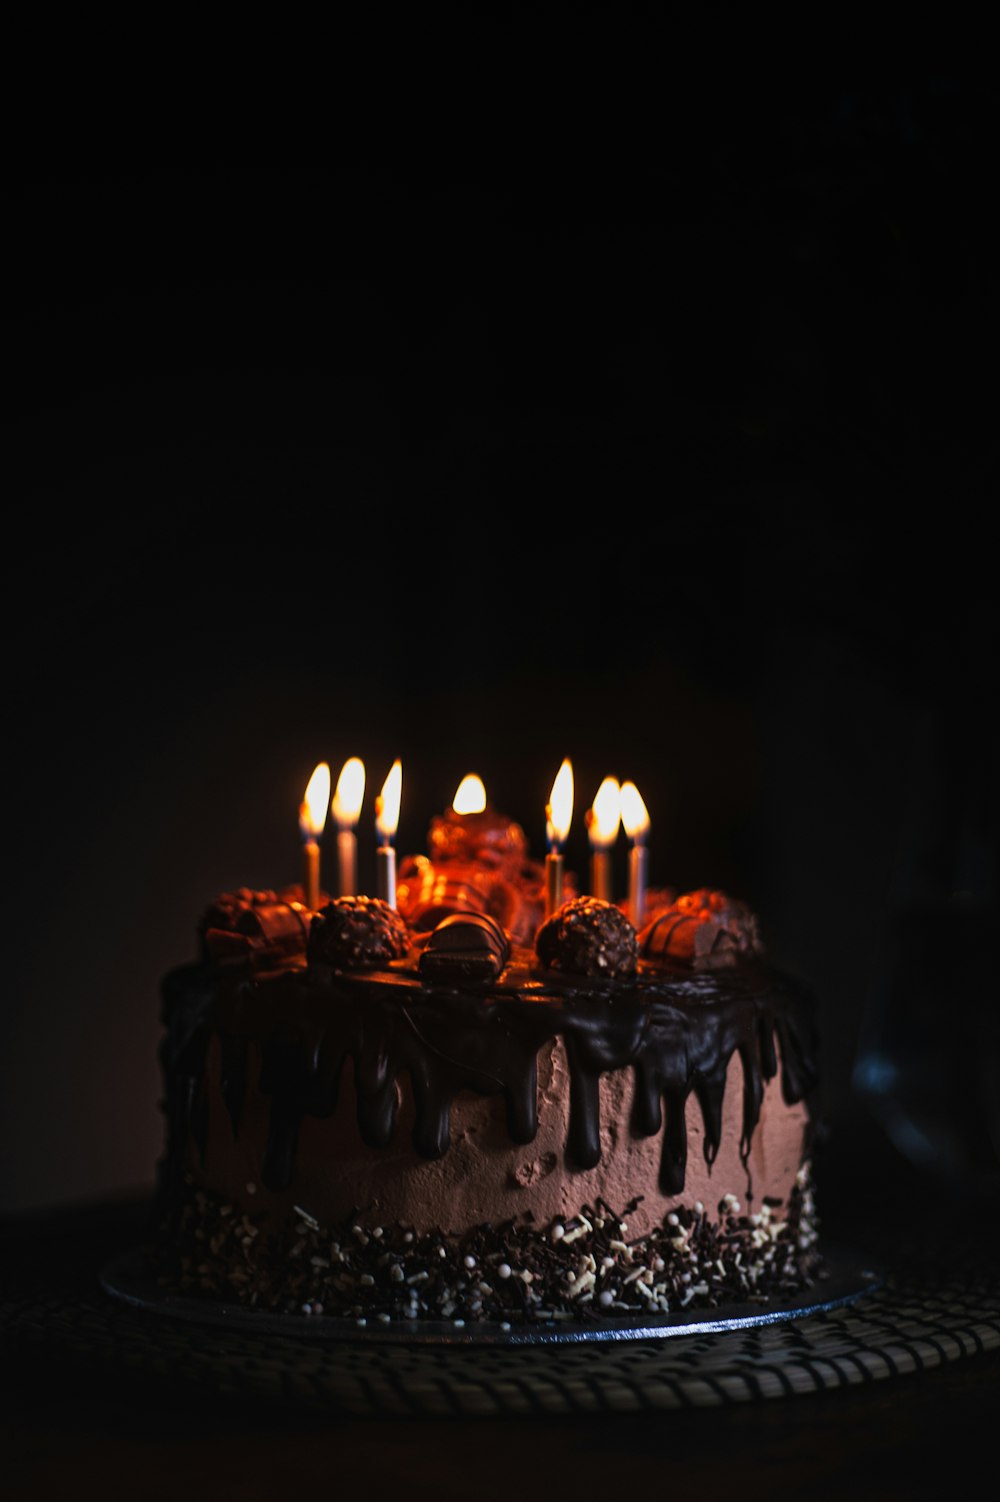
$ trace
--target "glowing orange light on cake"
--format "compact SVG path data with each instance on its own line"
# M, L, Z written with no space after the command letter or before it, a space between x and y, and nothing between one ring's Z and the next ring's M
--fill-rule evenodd
M300 827L304 840L316 839L322 833L325 825L330 796L331 774L329 765L325 762L321 762L316 767L308 783L299 813Z
M634 783L628 780L621 788L621 818L627 834L632 843L629 859L628 914L636 930L643 926L645 918L648 854L646 842L650 826L649 816L645 803Z
M636 843L644 843L650 826L649 816L644 800L633 782L627 781L621 786L621 819L629 839Z
M400 808L402 774L401 763L398 758L393 764L384 782L381 793L376 800L376 828L379 840L379 846L376 853L377 895L392 907L396 907L396 854L392 841L397 831Z
M563 845L568 835L572 819L574 796L574 782L571 761L564 759L554 782L546 810L547 836L550 847L557 850Z
M398 758L393 764L386 778L380 795L376 801L376 828L381 842L391 842L397 832L401 800L401 786L402 774L401 763Z
M307 786L299 811L299 823L304 845L304 893L306 906L314 911L320 906L320 847L318 841L325 826L330 797L331 775L329 765L324 761L316 766Z
M470 773L463 778L456 792L452 805L454 813L464 815L484 812L487 804L486 791L482 780L475 774Z
M568 835L572 819L574 796L574 782L571 762L566 758L562 763L553 785L549 802L546 807L546 825L549 850L545 860L546 883L546 912L550 917L562 903L564 858L562 852L562 847Z
M332 803L332 812L339 827L343 829L355 826L358 820L363 802L366 782L366 774L364 764L359 757L351 757L345 762L338 779Z
M354 830L359 818L364 797L366 778L364 763L357 757L351 757L345 762L338 779L332 803L332 813L338 825L338 868L339 896L352 896L357 894L357 838Z
M612 884L611 854L621 823L621 791L618 779L608 776L601 784L592 806L586 816L591 849L591 894L603 901L612 902Z
M588 829L591 845L598 849L607 849L615 843L621 821L621 789L617 779L609 776L601 783L588 818Z

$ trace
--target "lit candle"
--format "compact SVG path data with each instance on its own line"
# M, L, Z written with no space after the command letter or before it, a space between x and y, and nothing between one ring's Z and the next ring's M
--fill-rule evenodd
M621 790L617 778L606 776L586 817L591 847L591 895L603 901L613 902L612 852L621 821Z
M401 763L398 758L393 764L385 780L382 790L375 803L376 827L379 843L376 854L377 896L394 908L396 904L396 854L392 842L397 831L401 797Z
M486 790L482 780L475 774L470 773L463 778L456 792L452 806L454 813L463 815L485 812L487 804Z
M546 824L548 848L545 865L546 877L546 913L550 916L562 904L564 856L563 847L571 825L574 797L574 783L571 762L565 758L554 781L546 811Z
M319 839L324 829L330 797L331 775L329 765L322 761L316 767L309 781L299 812L300 831L303 839L304 861L304 890L306 907L313 911L318 909L320 902L320 850Z
M650 823L646 806L634 783L627 781L621 788L621 807L622 821L628 836L632 843L629 860L628 912L631 922L637 930L642 927L645 915L648 857L647 839Z
M355 831L364 798L366 776L363 762L356 756L345 762L337 782L332 804L332 812L338 826L338 890L340 896L352 896L357 894L357 839Z

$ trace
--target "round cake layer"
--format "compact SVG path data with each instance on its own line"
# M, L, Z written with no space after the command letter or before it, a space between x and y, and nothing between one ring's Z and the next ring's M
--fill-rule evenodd
M394 1129L384 1147L365 1142L358 1119L357 1081L352 1059L345 1060L335 1107L330 1115L304 1114L297 1126L292 1170L285 1183L273 1173L274 1100L260 1085L268 1076L266 1052L258 1042L248 1043L240 1109L234 1117L227 1104L227 1059L233 1047L214 1034L206 1051L204 1081L206 1124L203 1150L189 1139L184 1168L190 1179L243 1211L266 1214L270 1226L281 1224L299 1208L325 1226L351 1219L365 1225L401 1223L422 1234L437 1230L459 1235L476 1225L526 1219L542 1227L601 1201L625 1215L630 1233L640 1236L661 1225L672 1210L701 1203L715 1213L726 1196L753 1211L768 1200L773 1210L787 1206L808 1147L809 1117L803 1102L785 1102L778 1077L764 1084L756 1126L746 1147L742 1137L748 1080L738 1054L728 1064L716 1150L710 1146L702 1104L692 1092L682 1107L686 1155L683 1185L675 1191L664 1188L663 1151L671 1152L664 1133L641 1134L634 1131L635 1081L631 1068L607 1072L599 1080L600 1156L592 1166L582 1167L569 1152L571 1081L565 1042L559 1037L542 1044L537 1061L537 1130L529 1143L511 1141L504 1097L461 1091L450 1104L448 1146L438 1157L424 1157L414 1146L417 1110L410 1076L397 1081Z
M427 980L417 944L380 970L352 974L294 955L262 971L247 963L193 965L173 973L165 984L167 1035L163 1048L169 1152L161 1169L165 1198L201 1190L228 1216L252 1215L269 1237L310 1227L394 1230L462 1239L478 1228L514 1225L541 1235L601 1205L625 1223L629 1238L656 1236L681 1211L718 1231L723 1213L747 1216L748 1254L764 1213L772 1230L791 1214L811 1127L807 1099L816 1079L811 1008L795 987L757 960L715 972L651 964L616 982L570 977L541 968L530 951L514 950L499 979L447 985Z

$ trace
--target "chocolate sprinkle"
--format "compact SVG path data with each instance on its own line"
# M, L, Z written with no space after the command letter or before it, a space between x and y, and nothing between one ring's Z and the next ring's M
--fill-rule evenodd
M681 1207L647 1236L628 1239L627 1217L637 1202L617 1212L602 1201L540 1228L527 1221L478 1226L462 1235L420 1234L401 1224L371 1227L350 1218L336 1226L322 1226L303 1208L292 1223L270 1232L265 1216L251 1216L188 1183L180 1212L164 1221L160 1241L151 1249L160 1285L176 1293L226 1299L264 1311L389 1320L436 1319L501 1322L586 1321L623 1312L655 1316L740 1303L763 1303L802 1291L823 1274L808 1164L800 1172L785 1215L767 1201L753 1214L727 1195L712 1216L700 1205Z

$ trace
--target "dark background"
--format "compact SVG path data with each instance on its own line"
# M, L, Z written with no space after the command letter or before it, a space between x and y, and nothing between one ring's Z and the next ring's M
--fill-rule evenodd
M976 1103L996 1070L983 939L995 897L994 564L996 243L991 221L995 100L962 66L889 79L684 87L682 57L658 75L655 34L641 88L614 98L590 76L542 122L527 118L514 84L477 113L475 70L450 108L429 80L406 107L373 90L342 108L343 62L308 122L288 119L258 78L234 115L196 129L181 91L155 126L88 93L60 112L43 99L8 149L2 194L15 271L5 283L8 362L5 605L7 979L0 1047L0 1204L18 1209L150 1184L159 1147L158 984L166 969L193 956L198 915L217 891L299 878L298 804L314 763L363 756L370 784L361 831L362 880L372 881L371 798L396 755L404 764L400 852L421 849L427 824L471 769L543 853L545 801L563 755L574 759L578 800L567 860L586 872L583 812L606 773L636 780L651 811L654 882L724 887L755 905L774 958L813 984L824 1034L826 1107L834 1139L862 1151L875 1119L855 1066L905 1056L932 1067L921 1100L955 1117L954 1094ZM983 1150L985 1106L956 1142L962 1167Z

